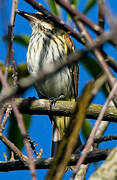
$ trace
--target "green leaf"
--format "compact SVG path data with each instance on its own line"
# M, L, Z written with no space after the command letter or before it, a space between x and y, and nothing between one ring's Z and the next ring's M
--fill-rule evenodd
M90 11L92 7L96 4L96 0L88 0L88 1L85 8L83 12L84 14L88 13L89 9Z
M102 74L102 71L99 65L96 60L89 56L86 56L80 59L81 60L80 62L85 68L94 79L95 79L100 75ZM90 122L86 119L83 124L82 130L83 134L85 140L87 140L87 139L89 136L92 129ZM107 91L106 85L105 83L102 87L102 90L105 96L107 96L108 92Z
M86 56L80 59L82 60L80 62L85 68L94 79L96 79L98 77L100 77L98 76L102 74L102 71L99 65L96 60L89 56ZM105 96L107 96L107 94L108 94L106 85L105 83L102 87L102 90Z
M24 146L23 138L19 129L16 118L14 115L14 113L11 113L10 120L10 122L8 130L8 139L12 142L21 150ZM31 116L26 114L23 114L24 125L25 125L26 130L28 130L30 126L31 118ZM8 157L10 157L10 151L8 148Z
M15 42L27 47L28 46L30 37L26 35L16 35L15 34L14 39Z
M58 6L54 0L48 0L48 5L49 3L50 8L54 14L58 16L59 14L59 4Z
M14 41L19 44L24 46L27 47L29 43L29 38L30 40L29 36L23 35L15 35L14 37ZM1 39L1 41L7 41L8 40L8 36L6 35L2 37L4 38Z
M77 0L71 0L70 3L76 7L77 7L79 1Z
M87 119L85 119L83 124L82 129L83 136L85 141L87 140L92 130L92 127L90 123Z
M81 58L81 61L80 61L86 69L90 74L91 75L96 79L99 75L100 73L101 75L102 71L99 65L96 61L96 60L89 56L83 56L85 57Z

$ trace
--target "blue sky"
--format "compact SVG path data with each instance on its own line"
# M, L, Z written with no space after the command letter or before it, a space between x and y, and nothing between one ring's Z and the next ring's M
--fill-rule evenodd
M39 143L39 148L43 148L43 157L50 157L51 147L51 141L52 133L51 124L48 117L46 116L36 116L36 115L32 117L32 122L29 130L29 134L31 138L31 139L35 140L36 143ZM29 22L17 15L16 19L15 24L14 34L21 34L30 35L31 33L31 29L29 25ZM14 171L16 172L0 173L0 179L5 179L3 180L11 179L13 180L17 178L17 180L23 179L27 180L31 177L29 171ZM26 62L26 53L27 49L19 45L14 43L15 57L16 63L17 65ZM79 90L79 94L81 94L82 90L82 89L86 83L87 82L92 79L92 78L86 71L80 63L80 69ZM32 7L25 2L23 1L19 1L18 9L21 10L31 12L35 12ZM7 49L6 48L6 44L0 41L0 47L1 51L0 56L0 61L5 62L6 53ZM89 12L87 16L92 20L92 21L97 22L97 6L94 6L91 12ZM111 135L116 134L117 125L113 123L111 123L106 132L105 135ZM94 100L93 103L102 104L104 104L104 98L101 91L100 91ZM107 45L105 47L106 51L116 59L117 55L116 49L115 51L111 46ZM116 6L117 8L117 2L115 1L108 0L108 3L111 8L111 10L115 15L117 11ZM6 11L8 19L7 19L9 23L11 11L12 1L4 1L7 2ZM47 170L37 170L37 176L39 180L43 180ZM7 151L6 150L5 146L0 142L0 160L4 160L3 153ZM25 94L26 97L33 96L37 96L36 92L34 88L29 89ZM81 11L83 10L85 6L86 0L80 0L79 5L79 10ZM116 144L115 140L114 142L110 144L110 142L109 142L107 147L107 143L103 143L103 145L101 145L101 148L107 148L108 146L112 144L113 148ZM95 170L93 165L91 165L86 179L88 179L89 175ZM0 39L5 34L7 30L0 28ZM66 173L63 179L68 180L72 172L68 172L70 173ZM74 40L75 45L77 49L82 47L81 45ZM37 1L41 3L47 8L46 1L40 0ZM0 26L1 28L3 21L2 23L1 15L0 17ZM90 121L93 126L94 122L95 121ZM108 25L106 25L106 28L108 28ZM7 136L7 131L5 133ZM1 9L0 9L1 12L3 10ZM5 20L6 24L8 23ZM64 17L62 18L65 18L65 14Z

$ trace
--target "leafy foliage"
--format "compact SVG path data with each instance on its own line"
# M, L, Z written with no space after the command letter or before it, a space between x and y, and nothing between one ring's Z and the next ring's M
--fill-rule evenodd
M97 79L102 73L102 71L99 65L96 60L89 56L86 56L80 59L82 60L80 61L83 65L85 68L94 79ZM108 93L107 90L105 83L102 87L102 90L105 96L107 96Z
M55 1L51 0L48 0L48 5L49 3L50 8L54 14L58 16L59 14L60 9L59 5L57 5Z
M92 57L88 56L81 58L81 61L80 61L88 72L89 72L94 79L95 79L102 73L101 69L97 63ZM16 120L13 114L10 119L11 119L11 122L9 130L9 138L21 149L23 146L23 142L21 137L21 133L20 135L17 136L16 134L18 133L19 134L19 128L17 126ZM14 41L19 44L23 46L27 47L29 42L29 37L25 35L15 35L14 37ZM90 122L87 120L86 119L83 125L82 130L85 139L87 139L90 133L92 128ZM48 3L52 12L56 15L58 16L60 12L60 6L56 4L56 2L52 0L48 0ZM85 8L84 11L85 14L88 13L95 4L97 2L94 0L88 0ZM79 1L77 0L70 0L70 2L73 6L77 7ZM11 132L12 127L12 123L13 121L16 127L15 129L18 129L18 132L14 131L13 135ZM8 38L9 37L5 36L1 39L3 40L7 40ZM30 115L28 118L28 115L24 115L24 119L27 118L27 119L29 118L30 120ZM106 90L103 86L103 90L104 94L106 94ZM17 137L16 139L12 137ZM69 19L69 14L68 17ZM28 125L27 127L29 127Z
M71 0L70 3L76 7L77 7L79 1L77 0Z
M87 14L96 3L96 0L88 0L87 4L83 12L85 14Z
M82 63L85 68L90 74L95 80L99 75L100 73L101 75L102 71L99 65L94 58L93 58L89 56L85 56L82 58L81 59L80 63Z
M86 118L83 123L82 130L83 135L85 142L87 140L92 130L92 127L90 123Z
M26 47L28 46L29 40L29 36L25 35L15 35L14 38L14 42L15 42ZM7 41L8 40L8 36L6 35L2 37L4 38L1 39L1 41Z
M10 123L8 131L8 139L12 141L10 142L13 142L20 150L24 147L23 138L19 129L16 118L14 115L14 113L12 113L10 117ZM31 118L31 116L26 114L23 114L24 123L26 130L28 130L30 126ZM10 152L8 148L8 153L10 158Z
M85 68L94 79L95 79L100 75L102 74L102 71L99 65L96 61L96 60L89 56L86 56L82 58L81 59L80 63L83 64L83 65ZM91 132L92 128L91 124L90 123L86 118L85 120L82 127L82 131L84 138L84 140L87 140ZM107 94L107 90L106 85L103 85L102 90L104 95L106 96Z

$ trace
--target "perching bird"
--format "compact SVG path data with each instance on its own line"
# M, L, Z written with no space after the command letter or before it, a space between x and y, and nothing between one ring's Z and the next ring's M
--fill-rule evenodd
M51 64L51 63L55 63L56 65L62 62L64 57L74 51L74 46L72 41L68 34L53 22L44 14L40 12L35 13L33 14L21 11L17 11L19 15L20 15L29 20L32 28L32 35L29 42L27 54L27 64L29 72L32 76L34 76L41 70L46 66L48 69ZM52 77L41 84L35 83L35 87L40 98L51 99L53 98L58 99L62 96L64 100L75 101L76 98L78 94L78 64L74 64L66 67ZM53 129L52 157L55 152L57 148L59 143L62 139L65 131L70 119L70 117L58 116L52 116L51 114L50 118L52 123Z

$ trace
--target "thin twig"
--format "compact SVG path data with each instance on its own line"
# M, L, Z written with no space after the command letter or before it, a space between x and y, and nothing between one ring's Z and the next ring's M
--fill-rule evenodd
M98 24L103 30L104 32L104 29L105 17L102 6L104 6L104 2L103 1L105 0L99 0L97 1L98 5ZM103 55L103 46L104 45L100 46L100 50L102 53Z
M26 161L16 160L12 160L14 161L10 161L4 162L6 161L0 161L0 172L4 172L20 170L24 170L29 169L28 165L25 163L24 162ZM90 152L89 152L84 162L84 164L90 163L93 162L98 162L102 160L106 160L105 159L112 150L113 149L109 149L101 150L98 149ZM48 169L50 168L52 164L53 158L37 158L39 159L35 159L35 163L36 169ZM75 165L78 160L80 156L80 154L74 154L76 155L72 155L69 162L69 166Z
M93 53L97 59L101 68L103 72L105 72L108 78L108 81L111 88L112 88L115 82L115 78L111 71L110 70L104 59L104 57L101 51L99 50L101 49L95 48L93 51ZM83 33L83 37L84 37L86 41L86 45L88 48L91 44L92 47L93 41L93 40L83 24L83 23L78 20L74 19L76 24L79 29L80 29L81 33ZM115 105L117 105L116 95L114 99L113 98Z
M115 80L115 79L108 67L104 60L103 56L99 50L95 48L93 52L94 52L94 54L99 62L101 67L103 71L107 73L108 78L112 88L113 85ZM76 15L74 18L73 16L73 20L74 20L76 25L79 29L81 33L83 40L84 38L85 43L88 48L93 45L93 40L90 35L86 29L84 25L79 19ZM72 8L70 4L69 2L68 4L68 0L66 3L62 3L64 2L60 0L57 0L58 3L62 5L62 7L64 7L71 15L73 12L70 8ZM67 6L69 5L69 9Z
M77 19L85 25L85 24L89 26L90 28L96 32L97 32L98 35L103 33L104 31L104 29L100 27L96 24L94 23L90 20L83 14L82 14L73 6L68 2L70 1L60 0L56 0L56 2L64 8L65 8L67 12L71 15L72 18L77 17ZM115 47L116 43L117 45L116 40L115 42L113 38L113 41L111 38L109 42ZM110 15L106 16L109 17L109 16ZM108 15L108 12L107 13ZM82 41L83 43L83 40Z
M12 32L8 35L10 35L9 39L10 37L9 42L10 40L9 44L10 48L9 46L9 52L12 64L13 72L14 86L17 86L17 74L15 64L14 55L13 42L13 38L14 24L16 12L17 7L18 3L19 0L13 0L12 5L11 18L10 20L9 31Z
M8 45L7 54L6 61L5 74L5 78L7 81L8 72L8 70L10 59L12 63L13 72L14 86L18 85L17 84L17 74L15 64L14 57L13 42L13 36L14 24L16 11L18 2L18 0L13 0L12 3L12 7L11 16L10 25L8 27ZM4 126L12 109L8 107L6 113L5 118L4 116L3 124L1 126L3 127L1 127L2 129L1 130L5 129L4 128ZM0 122L2 120L1 118Z
M104 32L102 28L96 24L94 23L83 14L79 12L76 8L69 3L69 1L61 0L57 0L55 1L63 7L66 7L68 13L70 13L72 17L75 16L77 16L80 21L81 21L88 26L97 33L100 34Z
M101 121L103 118L105 112L107 108L109 103L112 99L117 89L117 80L111 91L101 111L97 120L91 133L89 137L85 147L81 156L75 168L73 177L74 177L78 170L80 166L84 160L88 152L88 150L91 146L93 143L96 132L99 126Z
M54 74L58 72L63 68L69 64L73 64L71 63L76 62L80 59L78 58L84 55L84 52L82 51L74 51L72 54L67 57L65 57L64 61L60 64L57 65L53 63L49 66L49 70L45 65L45 68L41 71L38 73L37 72L37 76L33 77L31 75L26 78L23 78L21 81L20 79L17 87L9 88L11 87L7 88L7 90L2 93L1 92L0 100L0 104L1 104L7 100L8 99L14 96L18 93L20 92L20 93L22 92L32 85L37 81L39 82L37 83L41 83L48 78L53 76ZM86 50L85 53L87 52Z
M104 16L103 6L106 4L104 4L104 0L97 0L98 4L98 24L103 30L104 32L104 21L105 17L104 19L105 14Z
M94 143L100 144L101 143L108 141L117 140L117 135L114 135L110 136L105 136L97 138L94 138ZM86 147L86 142L85 144L79 146L77 150L74 152L79 153L84 149L85 145ZM103 131L103 130L102 129L102 131ZM83 163L84 163L84 162L83 161Z
M14 144L10 141L0 132L0 140L11 150L18 156L20 160L25 161L27 161L27 156L24 155Z
M72 152L76 144L78 137L79 132L85 117L86 110L92 98L92 92L91 94L93 87L93 82L89 82L91 83L88 83L81 96L80 99L79 104L77 101L74 108L74 113L68 127L64 137L60 145L57 150L56 155L51 168L47 175L46 180L53 179L58 179L58 180L62 178L64 171L67 165Z
M3 119L0 129L0 133L1 132L5 129L5 126L6 122L7 122L12 110L11 104L10 103L7 107L4 118Z
M98 78L96 82L91 82L87 84L80 98L79 102L76 102L73 112L74 112L68 127L63 139L63 140L60 144L56 153L55 159L52 166L50 171L49 171L47 176L46 179L61 179L63 175L65 169L68 163L69 159L78 139L78 135L86 114L86 111L92 99L97 93L105 81L105 78L103 77L102 77L100 82Z
M80 60L78 59L82 57L88 53L90 51L94 50L95 48L99 46L100 42L99 40L96 44L95 41L93 44L93 41L88 49L89 50L80 51L76 50L71 54L70 55L65 57L62 62L61 64L55 65L53 62L49 68L45 66L44 70L39 72L36 77L34 77L30 76L19 81L18 86L19 87L15 87L7 89L6 91L1 94L0 100L0 104L4 102L8 99L14 96L18 93L25 90L26 89L32 85L33 85L37 80L39 84L40 83L47 79L47 78L51 77L56 73L60 71L61 69L70 64L72 64ZM103 64L102 58L101 57L99 53L100 60L102 63L102 68L103 68L107 70L108 73L108 68L106 69L107 65L106 63L106 67L104 67L105 63ZM114 82L114 78L110 78L113 76L109 75L110 79L111 82L111 79L113 84ZM111 32L107 35L111 36L109 35L113 32Z
M117 140L117 135L113 135L111 136L106 136L94 139L94 142L97 143L101 143L107 141Z
M18 125L20 129L22 136L23 134L24 141L25 147L26 145L27 152L29 159L29 166L31 171L32 177L33 180L36 180L36 176L35 167L33 155L32 155L29 142L28 142L26 130L23 122L23 118L17 107L15 103L11 100L11 104L14 112L16 116ZM3 85L3 87L7 89L8 88L9 88L8 84L5 79L3 75L1 69L0 72L0 79Z
M58 26L62 28L60 29L66 30L64 31L69 33L74 37L80 42L81 42L80 34L75 30L65 23L52 13L50 12L42 6L43 5L39 3L34 0L24 0L29 4L33 7L33 8L38 10L38 11L42 12L50 19Z
M69 26L62 21L57 17L50 12L49 12L39 3L38 3L34 0L30 1L32 0L24 0L36 9L42 12L48 16L48 18L52 20L56 25L60 27L64 30L70 34L80 42L83 44L84 44L83 38L81 38L80 34L74 30ZM78 11L78 14L80 14L78 17L81 15L81 20L85 19L84 20L84 22L87 22L85 23L89 22L89 27L90 26L92 26L92 29L94 26L94 28L97 32L99 28L100 30L100 27L99 26L95 24L82 14ZM116 70L114 71L117 71L116 62L114 61L111 62L111 60L112 58L108 56L108 61L111 66ZM99 34L103 33L104 32L103 29L101 29ZM61 3L65 5L66 4L66 1L65 4L61 1L62 2L58 2ZM69 8L71 8L70 10L73 11L71 10L72 8L72 7ZM90 25L91 22L92 25ZM110 37L109 40L111 40ZM74 8L73 10L74 13ZM83 15L83 19L82 17Z
M68 65L71 64L72 64L78 61L80 57L84 57L82 56L87 53L90 50L82 51L76 51L78 50L75 51L71 54L70 55L65 57L61 64L55 65L57 64L52 63L49 67L49 70L45 65L45 68L41 71L38 73L37 72L37 76L33 77L31 75L26 78L21 79L19 82L17 87L10 88L10 86L5 92L1 93L0 100L0 105L17 94L22 92L24 91L32 85L34 85L37 80L39 84L40 83L41 83L46 80L46 79L51 77L58 72L63 68Z
M113 75L108 66L104 60L104 59L103 55L99 49L95 48L93 51L94 54L98 61L100 65L100 66L105 73L107 74L109 83L111 87L112 88L114 84L115 80L114 76ZM76 18L74 15L73 19L76 25L79 29L81 32L82 37L84 40L85 44L88 48L90 48L88 47L93 45L93 40L90 35L86 29L84 25L79 19L76 15ZM58 0L56 1L60 3L58 4L61 4L63 8L64 7L71 15L73 12L70 8L72 8L69 2L68 1L65 3L62 2L64 1ZM117 105L116 99L116 95L114 101L115 105ZM115 31L113 28L113 33L115 33ZM69 4L69 9L68 7ZM116 24L115 25L116 27Z
M14 24L16 11L18 2L18 0L13 0L12 5L11 17L9 26L8 27L8 47L7 52L6 63L5 74L5 78L7 81L8 72L8 68L10 60L11 60L13 69L14 85L18 84L17 83L17 75L15 65L14 57L13 42L13 38Z
M1 125L4 112L3 108L0 108L0 128L1 130Z

